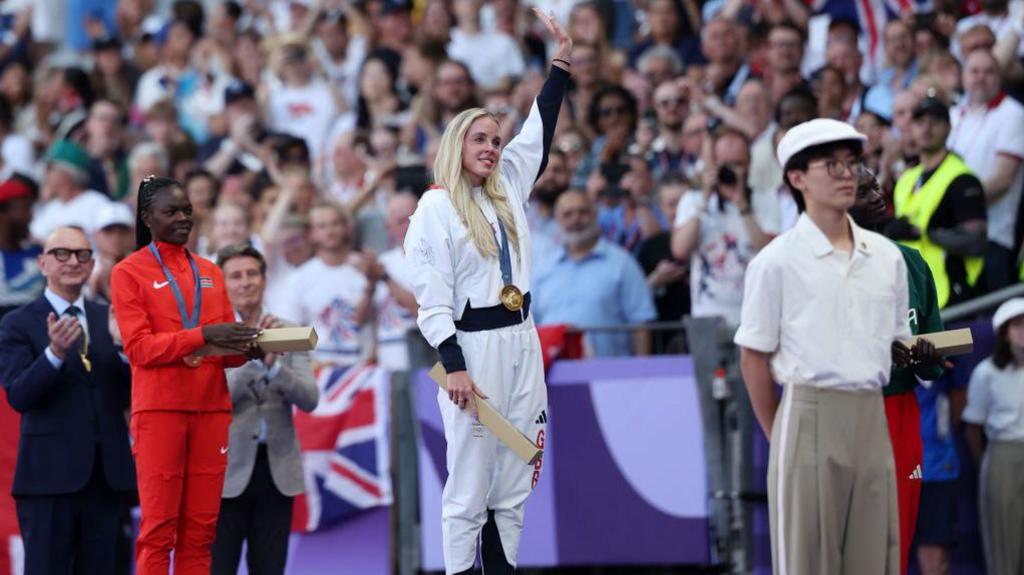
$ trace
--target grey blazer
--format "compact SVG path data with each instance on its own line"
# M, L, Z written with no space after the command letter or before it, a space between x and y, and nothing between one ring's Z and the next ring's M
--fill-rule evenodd
M222 497L229 498L241 495L250 481L258 448L261 415L265 423L266 444L271 475L277 489L285 496L294 496L304 491L304 478L301 454L292 419L293 405L306 412L314 410L318 402L319 392L313 375L310 355L307 351L281 354L277 360L281 367L273 378L265 382L268 372L261 360L250 361L240 367L226 370L227 380L233 404L232 420L230 424L228 462Z

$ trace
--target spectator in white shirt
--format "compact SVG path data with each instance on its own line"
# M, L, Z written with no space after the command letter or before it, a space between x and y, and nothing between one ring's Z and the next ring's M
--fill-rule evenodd
M169 24L164 41L160 47L160 61L158 65L150 69L140 77L135 93L134 104L138 112L146 112L153 104L165 99L179 100L186 95L182 90L187 83L183 81L190 74L195 73L190 63L191 51L196 39L196 34L185 20L175 20Z
M367 50L367 42L365 36L359 35L350 38L348 30L349 22L342 9L330 13L318 24L316 36L312 43L312 51L328 81L338 87L348 108L355 108L358 91L357 77Z
M89 158L87 152L75 143L65 140L61 140L53 144L47 154L48 167L41 191L43 203L37 207L30 229L31 236L41 243L58 227L68 226L77 227L88 233L92 231L95 216L100 209L109 203L109 199L102 194L86 188L89 178Z
M778 206L776 198L771 192L753 192L748 184L750 161L749 140L739 131L724 129L713 135L710 156L702 173L702 189L690 191L681 198L677 211L672 239L672 252L677 261L690 261L691 294L691 312L694 317L721 316L731 327L739 324L745 274L747 265L757 252L769 242L778 229Z
M15 173L32 174L34 170L35 154L31 141L23 135L15 131L13 111L5 98L0 98L0 181L6 181Z
M458 25L451 31L451 40L448 46L449 58L463 62L468 66L475 82L485 90L495 88L508 78L521 76L525 70L525 64L519 47L514 39L501 31L496 30L484 33L481 29L480 16L481 0L454 0L454 10Z
M290 304L283 314L302 325L313 325L319 335L320 339L315 355L316 360L342 366L352 365L368 356L363 328L371 318L374 286L356 266L359 257L352 251L354 220L346 209L337 203L323 201L314 205L310 210L311 238L316 247L316 256L301 266L293 275L289 286Z
M377 332L377 358L380 365L393 371L409 369L406 339L407 332L416 325L417 302L413 293L409 268L406 264L404 241L410 223L409 219L416 210L417 198L410 193L400 192L390 197L387 206L387 231L393 247L380 255L378 261L368 258L367 267L369 279L375 284L374 302Z
M985 285L989 291L1009 285L1015 275L1012 271L1014 260L1014 233L1024 178L1024 106L1001 91L998 64L990 51L976 50L967 56L963 72L963 82L966 94L963 102L951 111L951 129L947 147L959 154L982 182L988 211L988 235L989 245L985 261Z
M1020 33L1019 17L1015 18L1009 11L1009 0L981 0L980 5L982 10L974 15L963 18L957 22L956 31L952 39L951 51L954 55L962 57L970 53L963 43L963 34L979 25L984 25L991 29L997 39L1001 40L1010 34L1016 34L1018 44L1013 52L1018 56L1024 56L1024 46L1019 43Z
M334 94L328 84L314 77L305 46L296 42L282 46L280 55L282 85L276 89L270 90L266 108L269 128L274 131L289 134L304 139L314 159L319 158L331 125L338 113L338 105Z

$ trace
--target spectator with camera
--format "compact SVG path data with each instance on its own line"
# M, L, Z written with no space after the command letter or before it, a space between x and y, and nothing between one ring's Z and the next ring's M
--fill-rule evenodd
M678 205L672 239L672 255L679 261L690 260L691 302L691 315L695 317L720 316L732 327L739 324L746 267L755 254L771 240L778 231L778 203L773 193L753 192L748 183L750 162L749 141L741 132L721 127L705 147L706 155L700 190L693 190L684 195Z

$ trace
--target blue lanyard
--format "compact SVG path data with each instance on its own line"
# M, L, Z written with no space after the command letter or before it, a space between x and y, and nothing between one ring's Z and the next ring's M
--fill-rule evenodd
M187 329L198 327L200 318L201 300L201 288L199 274L196 264L191 254L186 250L186 254L192 270L195 288L193 312L190 316L187 312L183 295L177 282L164 263L155 244L151 242L148 247L155 257L160 266L176 300L184 328Z
M501 235L501 247L499 261L504 285L512 285L512 274L510 254L510 250L505 229L499 217L498 225Z

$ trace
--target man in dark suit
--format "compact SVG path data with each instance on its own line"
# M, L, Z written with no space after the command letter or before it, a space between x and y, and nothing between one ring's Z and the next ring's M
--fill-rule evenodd
M12 490L25 549L24 574L112 574L117 572L116 550L124 494L135 490L136 482L124 413L130 402L130 372L111 336L109 307L85 301L81 293L93 268L92 251L86 235L77 228L59 228L48 238L38 262L48 284L43 296L5 315L0 323L0 375L10 405L22 415L19 448Z

